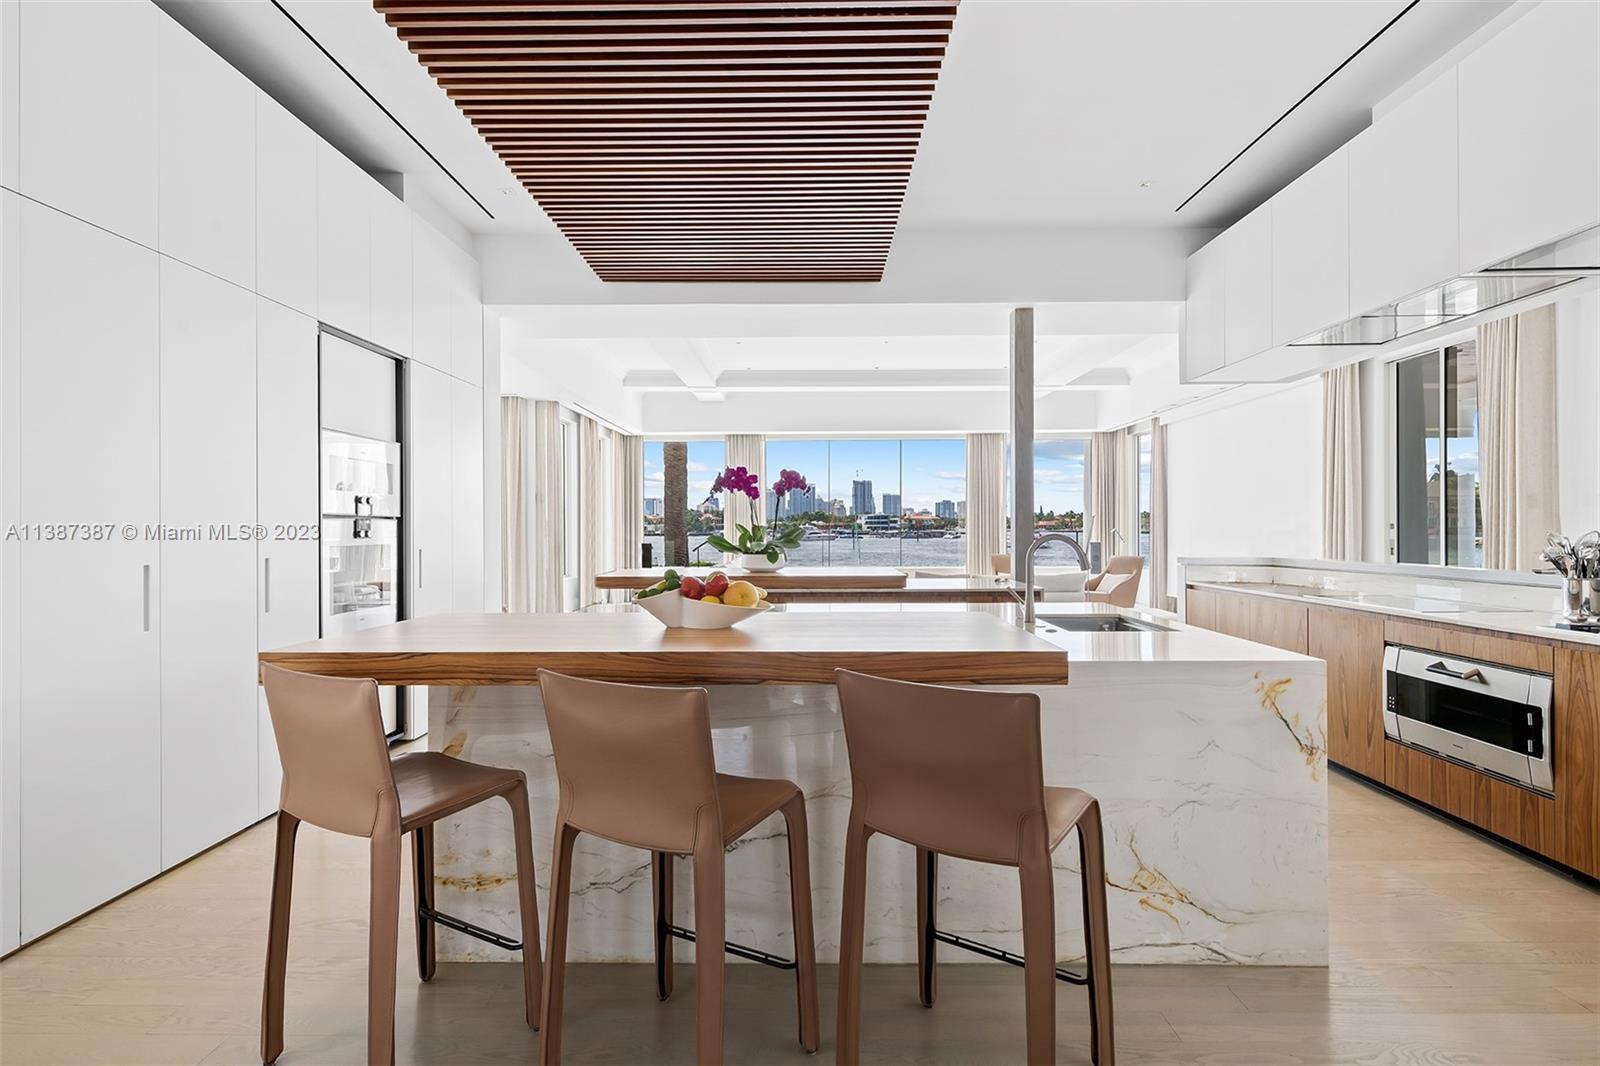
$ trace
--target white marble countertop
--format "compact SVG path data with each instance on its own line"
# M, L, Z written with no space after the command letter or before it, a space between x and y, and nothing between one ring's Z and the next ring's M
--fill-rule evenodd
M1189 580L1187 584L1193 587L1254 594L1309 604L1358 610L1438 624L1460 626L1503 633L1600 647L1600 634L1563 629L1552 625L1552 612L1531 609L1511 609L1491 604L1477 604L1470 599L1471 589L1463 590L1463 598L1452 600L1444 597L1328 590L1299 585L1269 582Z
M1099 603L1046 603L1039 604L1035 635L1066 650L1073 671L1099 664L1140 662L1194 664L1204 663L1235 664L1308 660L1307 656L1185 624L1174 614L1145 608L1127 609ZM1049 619L1062 617L1123 618L1160 627L1165 631L1127 631L1097 632L1071 631L1052 625ZM905 613L954 610L992 613L1011 624L1019 624L1020 606L1008 604L952 605L907 604L899 608ZM881 605L788 603L774 608L794 612L849 613L862 610L882 612Z

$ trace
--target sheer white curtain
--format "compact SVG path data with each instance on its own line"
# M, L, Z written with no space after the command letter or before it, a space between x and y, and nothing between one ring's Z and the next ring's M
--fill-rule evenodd
M1126 429L1091 434L1089 455L1090 510L1089 541L1101 541L1106 560L1113 555L1134 553L1138 547L1134 508L1136 487L1134 483L1133 439Z
M640 565L640 548L643 538L643 436L612 433L610 440L612 479L611 533L613 566L617 568L630 568ZM626 600L627 592L620 592L611 597L613 601Z
M558 403L540 400L533 403L533 438L529 463L533 499L530 553L532 584L531 608L538 612L560 612L562 608L562 510L560 412Z
M1165 425L1158 420L1152 419L1148 430L1151 440L1150 489L1150 572L1147 576L1150 605L1158 609L1172 609L1168 594L1168 571L1167 434Z
M966 435L966 571L973 575L991 575L995 573L992 557L1006 552L1006 434L983 433Z
M762 494L760 499L752 500L743 493L724 493L724 536L731 540L736 540L735 524L749 525L766 522L765 501L767 482L765 475L765 436L757 434L731 434L725 436L725 464L729 467L744 467L755 474Z
M1484 527L1484 566L1491 569L1528 570L1536 566L1548 532L1559 530L1556 434L1555 308L1548 306L1480 325L1477 338L1481 492Z
M1323 498L1323 557L1332 560L1359 560L1362 555L1362 459L1359 367L1356 363L1325 371L1322 376L1323 428L1322 492Z
M530 608L528 462L531 432L529 402L520 396L501 396L502 554L502 608L512 612L527 612Z
M578 605L579 609L596 602L599 597L594 584L595 575L603 568L608 539L605 534L605 512L608 476L603 450L600 426L593 418L580 415L578 422L579 466L579 508Z

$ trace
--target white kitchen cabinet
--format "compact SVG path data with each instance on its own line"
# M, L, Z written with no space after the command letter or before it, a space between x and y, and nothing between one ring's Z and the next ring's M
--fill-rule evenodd
M159 212L158 249L163 253L249 289L255 286L256 249L255 86L170 17L161 17L159 39Z
M12 190L19 188L20 96L20 11L17 3L0 3L0 185Z
M20 202L20 261L16 324L23 398L18 405L20 450L26 465L19 492L19 521L29 523L108 523L108 539L27 541L18 552L19 653L20 793L20 937L31 939L155 875L160 869L161 618L159 548L145 533L159 521L158 257L156 253L33 202Z
M1224 235L1224 364L1233 364L1260 353L1272 346L1272 202L1268 201L1247 215Z
M1356 136L1349 144L1350 300L1352 313L1363 313L1454 277L1460 270L1458 189L1457 78L1453 67Z
M1288 186L1270 201L1273 210L1271 252L1272 344L1287 344L1348 318L1351 314L1349 280L1349 172L1348 149L1340 148Z
M1461 258L1464 269L1478 269L1600 221L1600 3L1545 0L1459 63L1460 199Z
M183 264L163 258L161 265L161 522L181 535L161 543L161 860L166 869L255 821L257 808L256 541L247 534L256 517L256 295ZM225 525L239 534L221 534Z
M455 379L452 383L452 548L454 577L453 611L478 614L485 609L484 584L484 560L483 401L481 388Z
M317 159L319 142L314 133L274 100L259 91L255 93L256 255L256 292L311 316L318 314L318 236Z
M316 320L258 297L256 328L256 384L257 516L268 538L258 543L257 643L261 651L318 638L320 630L319 543L306 534L318 531L319 503L318 334ZM257 704L256 816L265 817L277 809L282 772L263 694Z
M1224 366L1225 263L1224 259L1225 243L1223 234L1192 254L1187 261L1186 294L1184 307L1180 378L1186 383Z
M413 360L407 364L408 418L404 460L409 473L409 492L404 502L410 536L408 560L408 617L452 612L454 594L452 480L455 474L455 455L452 436L453 382L450 376Z
M413 215L413 344L410 356L437 370L452 371L452 329L450 287L445 238L419 217Z
M32 198L149 247L156 247L158 208L158 32L166 17L154 4L102 1L69 3L29 0L19 10L19 35L27 43L20 51L20 191Z
M412 351L412 318L413 282L411 213L404 203L396 198L380 185L373 183L370 189L372 232L371 239L372 321L370 341L404 356Z
M323 322L365 339L369 337L372 321L371 216L370 179L361 169L332 147L321 141L317 145L317 248L318 318Z

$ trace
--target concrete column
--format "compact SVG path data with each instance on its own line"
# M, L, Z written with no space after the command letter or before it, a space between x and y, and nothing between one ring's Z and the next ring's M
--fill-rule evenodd
M1033 454L1035 401L1034 386L1034 310L1030 307L1014 308L1010 318L1009 405L1010 416L1008 473L1010 485L1010 515L1012 539L1012 576L1022 576L1022 559L1034 536L1033 524L1035 516Z
M686 521L687 503L687 446L685 442L663 442L664 491L663 508L663 562L669 566L682 566L688 562L688 537Z

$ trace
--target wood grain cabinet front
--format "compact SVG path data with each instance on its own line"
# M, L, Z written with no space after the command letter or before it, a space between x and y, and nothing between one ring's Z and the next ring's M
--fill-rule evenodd
M1327 663L1327 708L1328 754L1331 762L1381 782L1385 776L1384 734L1382 721L1384 632L1383 619L1376 615L1332 608L1311 607L1308 616L1308 654Z

